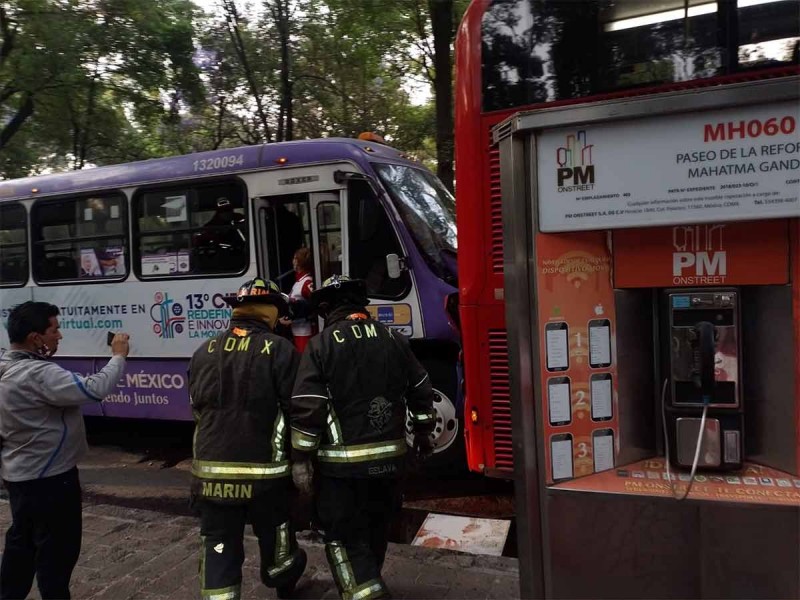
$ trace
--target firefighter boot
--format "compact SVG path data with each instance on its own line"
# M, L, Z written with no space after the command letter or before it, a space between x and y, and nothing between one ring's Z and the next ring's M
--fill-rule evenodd
M289 578L286 583L276 588L277 599L289 599L294 597L295 586L304 572L307 562L307 554L303 549L299 549L297 560L290 571Z

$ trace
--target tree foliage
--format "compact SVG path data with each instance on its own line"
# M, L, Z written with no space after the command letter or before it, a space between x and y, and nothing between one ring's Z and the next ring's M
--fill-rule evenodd
M3 52L0 64L0 151L6 176L43 168L81 168L88 162L120 162L158 153L157 139L161 127L176 117L179 106L203 102L203 93L194 62L192 15L196 9L188 0L17 0L0 3L0 20Z
M356 137L361 131L374 131L430 163L443 162L442 139L449 129L452 147L452 113L449 93L452 74L440 51L452 47L452 35L468 0L256 0L249 6L242 0L217 0L214 11L204 13L189 0L0 0L0 176L15 177L48 169L82 168L91 164L111 164L155 156L301 138L332 136ZM414 103L408 83L435 89L442 102ZM441 8L452 24L438 27L449 39L435 41L431 18Z

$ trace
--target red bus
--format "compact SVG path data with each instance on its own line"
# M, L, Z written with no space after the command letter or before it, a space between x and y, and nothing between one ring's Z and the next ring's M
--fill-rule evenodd
M505 320L503 269L503 232L498 148L492 144L491 128L515 112L581 103L600 103L623 97L654 95L681 90L800 74L800 1L788 0L473 0L463 19L456 40L456 174L460 313L465 381L465 434L469 469L492 476L511 477L513 470L510 394L506 331L511 325Z

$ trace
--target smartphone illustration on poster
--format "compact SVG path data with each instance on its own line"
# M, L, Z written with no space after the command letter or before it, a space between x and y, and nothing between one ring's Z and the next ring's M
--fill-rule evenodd
M568 433L552 435L550 441L552 476L554 481L569 479L573 477L573 440L572 435Z
M594 472L599 472L614 468L614 435L612 429L609 428L592 431Z
M566 322L556 322L554 323L548 323L545 328L547 371L566 371L569 367L568 326Z
M609 319L597 319L589 321L588 325L589 339L589 359L590 367L595 368L605 368L611 365L611 327Z
M549 421L551 426L563 426L571 423L571 390L570 379L567 377L555 377L548 379L548 405Z
M591 419L594 421L604 421L609 420L613 417L612 402L612 396L613 392L612 377L611 373L602 373L598 374L592 374L590 381L591 405Z

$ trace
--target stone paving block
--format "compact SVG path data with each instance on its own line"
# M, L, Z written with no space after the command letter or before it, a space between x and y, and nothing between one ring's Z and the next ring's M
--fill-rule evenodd
M445 586L423 585L417 585L406 582L393 584L388 581L386 583L389 588L390 592L394 598L411 600L427 600L448 598L449 587Z
M73 578L73 582L70 586L70 590L72 597L76 599L91 598L96 594L106 587L106 583L100 580L97 580L93 582L85 580L85 579L75 583L75 578Z
M188 559L199 560L199 547L195 544L187 544L177 543L156 550L153 552L148 553L148 559L135 567L135 568L130 574L135 576L148 577L155 573L160 573L177 565Z
M148 524L130 529L129 534L132 539L142 540L155 545L165 545L185 540L187 536L187 527L168 524L148 523ZM200 543L198 534L196 537L197 546Z
M130 520L123 520L112 518L99 516L88 512L84 512L83 517L83 530L103 535L118 533L126 529L128 529L136 525L136 521Z
M490 598L500 600L506 600L519 595L518 584L513 583L506 578L495 578L489 579L485 577L474 574L462 573L460 577L452 581L449 589L446 595L441 597L447 599L474 598Z
M146 582L142 579L134 577L122 577L115 580L107 587L89 597L92 600L130 600L144 587Z
M198 555L192 555L170 569L153 572L153 579L147 584L147 588L150 593L162 598L168 598L197 597L199 593L199 559Z
M100 572L107 573L108 566L118 563L127 559L134 552L123 545L102 545L88 546L82 543L82 549L79 561L80 566Z

